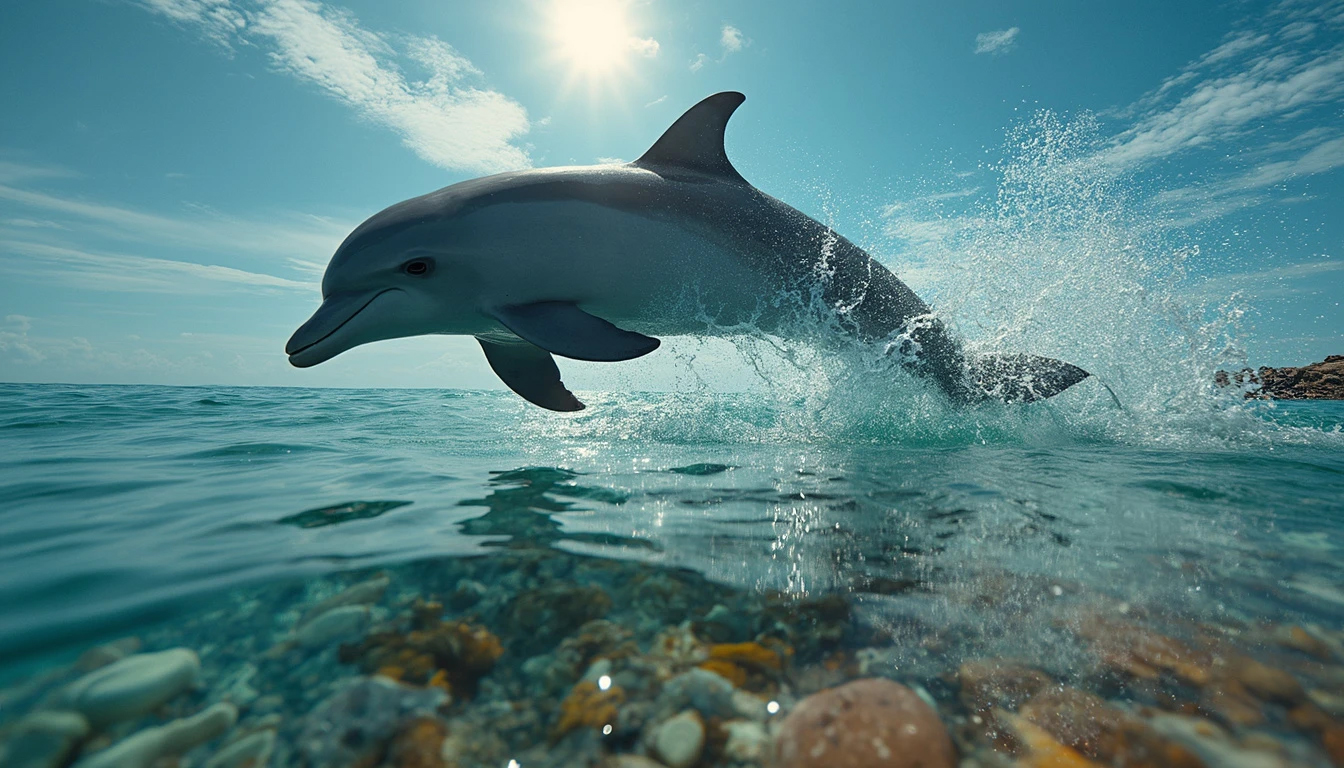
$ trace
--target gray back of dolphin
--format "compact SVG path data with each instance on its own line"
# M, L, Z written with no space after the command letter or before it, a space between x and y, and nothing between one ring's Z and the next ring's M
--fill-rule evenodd
M750 185L729 162L723 142L727 121L746 97L726 91L692 106L640 159L625 165L521 171L466 181L392 206L359 226L338 249L323 280L324 307L296 333L287 348L295 365L312 365L360 342L416 333L470 333L478 337L492 367L510 388L533 403L560 411L584 407L563 385L551 354L586 360L619 361L650 353L659 346L655 336L709 331L673 309L672 295L689 287L717 291L738 307L761 306L760 296L731 297L733 285L712 270L718 263L743 271L754 289L792 297L796 306L752 315L758 330L773 332L819 296L832 322L852 338L870 343L900 340L918 355L902 358L902 365L936 383L954 401L966 403L990 398L1022 403L1052 396L1089 375L1074 365L1026 354L967 359L960 344L918 296L876 260L830 228ZM414 264L432 264L442 241L490 252L490 242L522 237L514 229L547 227L556 237L475 259L455 286L475 280L482 286L470 299L474 312L395 330L360 333L347 329L356 315L386 313L397 292L415 294L415 282L380 282L370 277L394 258L409 275ZM579 273L586 254L604 252L609 240L632 251L659 252L641 259L641 252L588 273L589 284L570 285L545 262L518 257L519 250L554 250ZM501 291L493 277L501 272L514 282ZM709 267L682 252L709 255ZM527 285L550 273L550 286ZM354 343L328 342L343 333ZM624 269L618 283L601 282ZM681 251L659 244L675 240ZM606 290L585 290L594 283Z

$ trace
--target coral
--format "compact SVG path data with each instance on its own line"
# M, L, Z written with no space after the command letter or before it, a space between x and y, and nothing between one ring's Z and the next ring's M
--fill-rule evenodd
M613 604L611 597L599 586L553 583L539 588L521 592L513 598L505 608L502 618L508 635L515 639L511 644L520 655L526 656L555 645L588 622L602 618L609 612Z
M721 659L710 659L698 665L699 668L717 674L732 683L734 687L741 688L746 684L748 677L747 671L732 662Z
M389 768L447 768L448 765L443 756L443 744L448 734L448 726L441 719L434 717L417 717L404 724L389 746L384 764Z
M561 702L559 718L552 729L552 742L557 742L571 731L580 728L602 729L606 725L615 725L619 706L625 702L625 693L621 687L612 685L603 691L595 682L584 680L575 685L567 697Z
M777 686L777 680L785 665L785 659L792 655L792 649L780 643L781 651L777 651L757 642L718 644L709 646L707 650L709 658L697 666L722 676L738 687L758 692L773 691Z
M361 644L342 646L340 659L346 663L358 663L366 673L383 673L396 680L421 685L438 687L459 696L474 696L480 678L489 673L504 651L499 639L484 627L461 621L443 621L424 629L414 629L408 632L379 632L368 635Z

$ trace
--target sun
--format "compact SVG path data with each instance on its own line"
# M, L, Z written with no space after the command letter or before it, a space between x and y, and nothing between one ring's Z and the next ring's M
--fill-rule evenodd
M546 17L547 31L553 43L556 56L568 66L571 77L589 80L610 79L628 66L631 56L656 56L658 44L653 38L642 38L635 34L628 14L629 0L553 0Z

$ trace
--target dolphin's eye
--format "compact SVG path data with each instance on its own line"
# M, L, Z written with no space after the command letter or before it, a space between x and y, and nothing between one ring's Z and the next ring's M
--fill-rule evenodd
M419 277L427 275L431 270L432 266L432 262L424 259L418 259L407 262L403 266L403 270L406 274Z

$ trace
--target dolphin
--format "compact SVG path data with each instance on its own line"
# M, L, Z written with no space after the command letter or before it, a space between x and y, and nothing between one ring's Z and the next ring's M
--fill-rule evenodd
M864 251L823 224L750 185L731 164L723 147L727 122L746 96L722 91L689 108L640 158L631 163L509 172L466 181L391 206L359 225L336 250L322 280L322 306L290 337L285 351L296 368L314 366L358 345L386 339L429 334L473 335L492 369L509 388L532 404L559 412L585 407L564 385L553 355L584 361L619 362L650 354L665 336L757 331L788 335L809 319L837 329L835 336L874 346L914 373L933 381L953 402L1028 402L1053 396L1090 375L1075 365L1027 354L973 356L910 288Z

